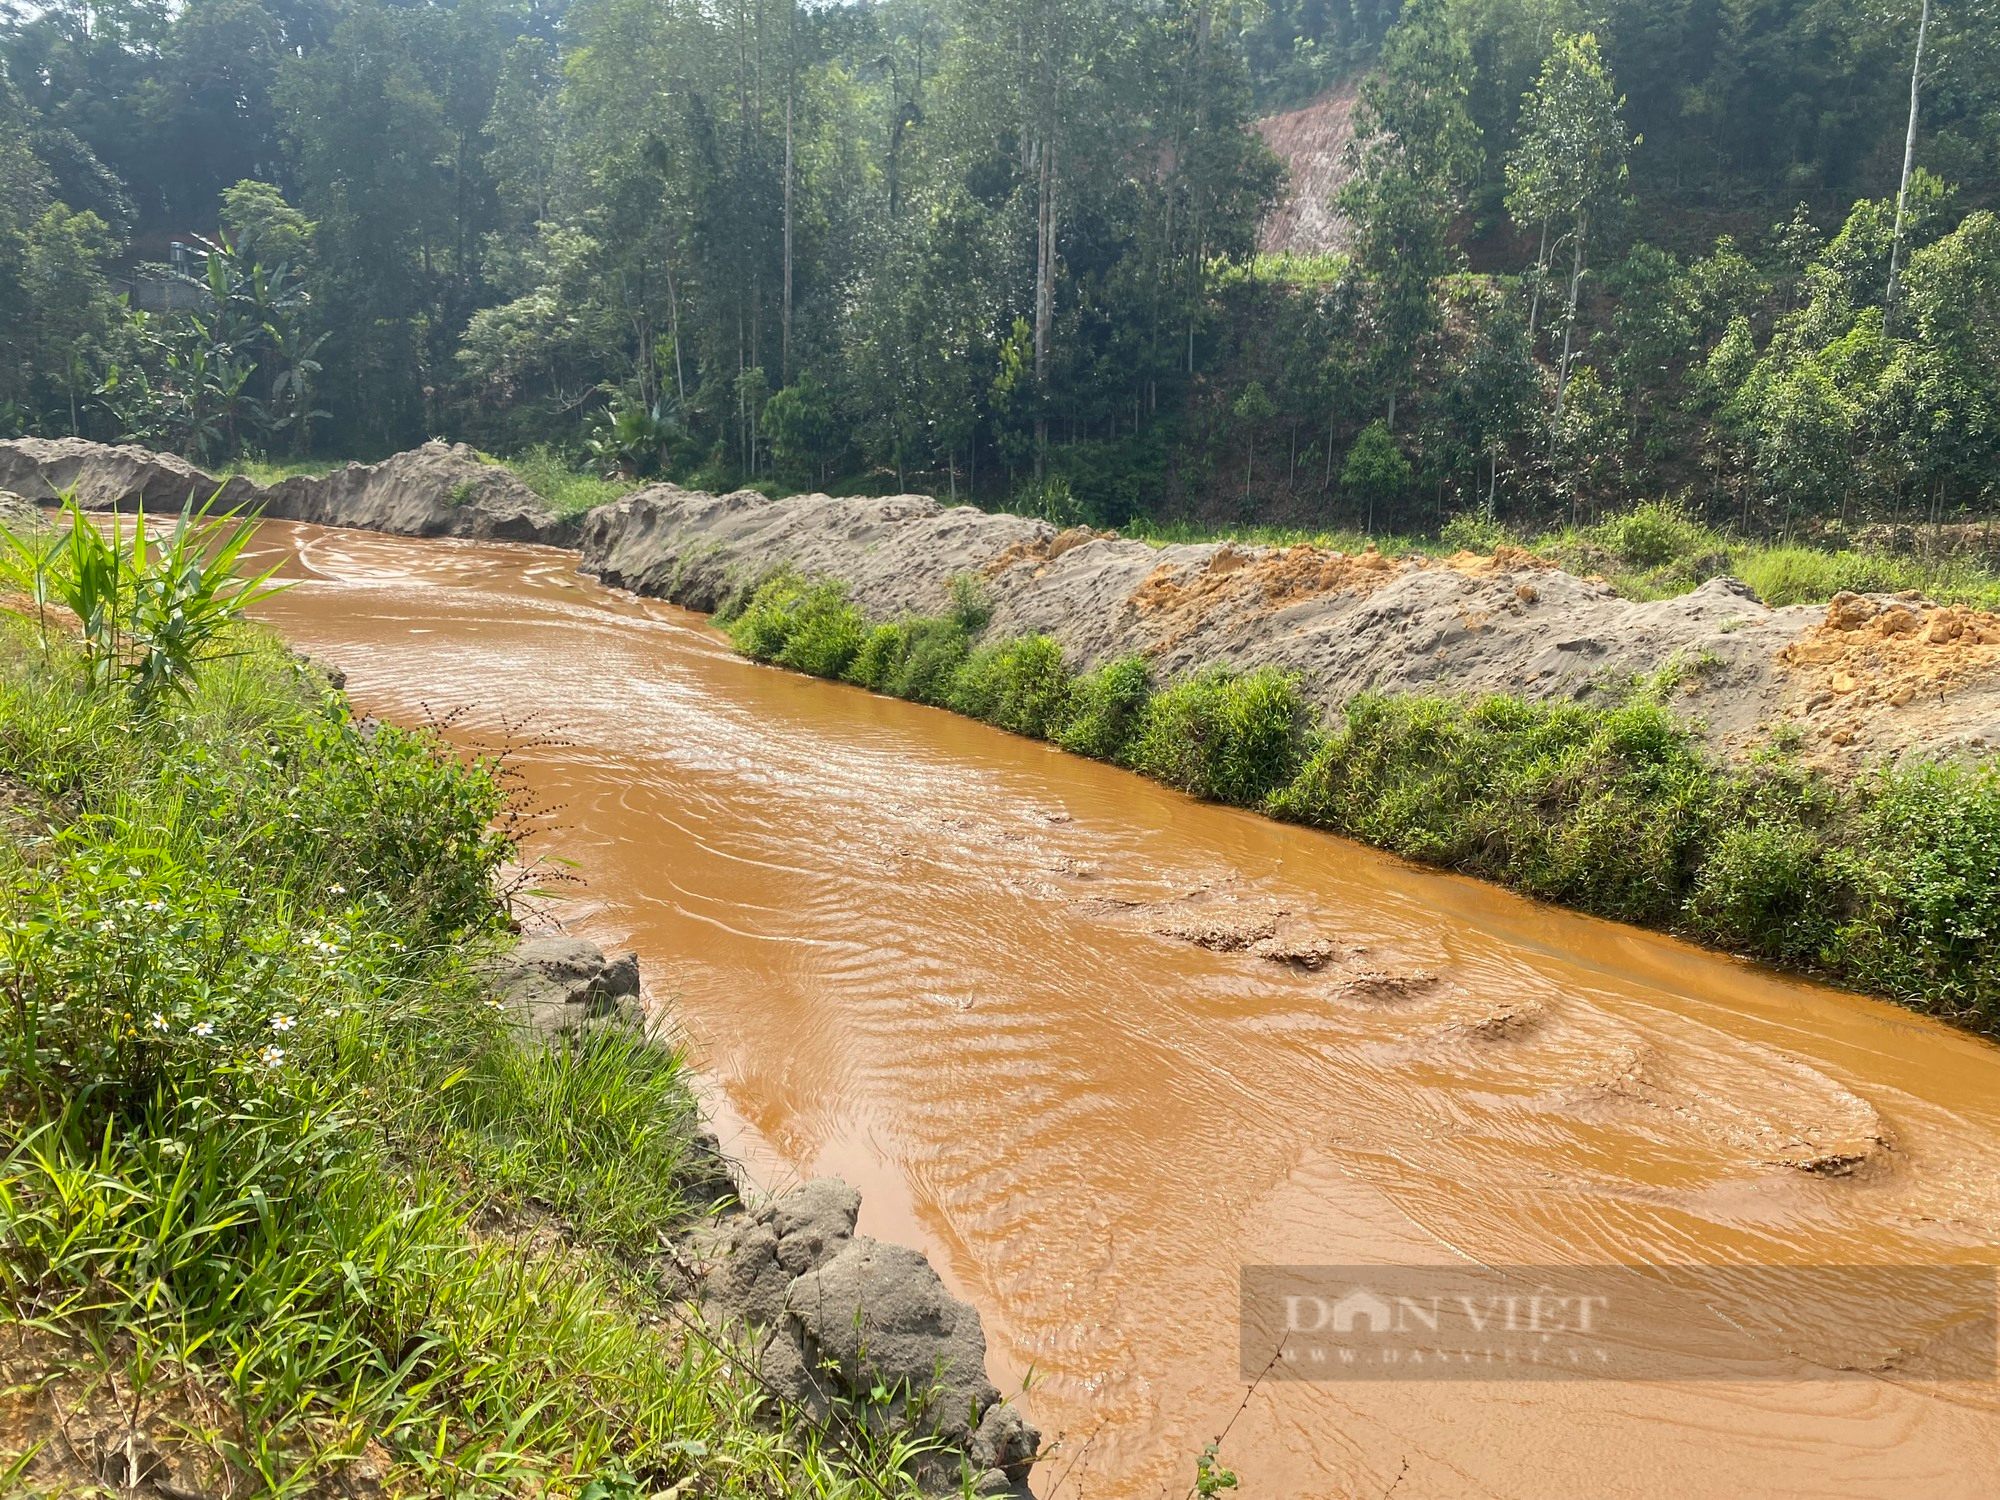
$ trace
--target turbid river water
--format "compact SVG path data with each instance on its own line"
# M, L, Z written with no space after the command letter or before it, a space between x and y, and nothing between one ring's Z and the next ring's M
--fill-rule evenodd
M2000 1400L1993 1385L1916 1379L1859 1331L1811 1330L1732 1381L1263 1382L1246 1403L1238 1349L1238 1277L1243 1264L1980 1263L2000 1245L2000 1049L1896 1009L1413 867L1344 841L1190 801L1146 781L944 713L745 663L696 615L595 587L558 551L410 540L269 524L260 541L302 584L262 609L298 646L345 669L356 705L399 722L459 711L455 735L545 737L518 762L552 811L542 850L578 863L564 918L592 938L641 950L650 992L695 1052L723 1140L767 1187L836 1172L864 1190L863 1230L919 1245L984 1318L997 1382L1018 1389L1057 1453L1036 1472L1042 1497L1185 1495L1200 1447L1235 1417L1221 1452L1253 1497L1992 1497L2000 1494ZM1316 972L1240 946L1273 923L1332 947ZM1841 1361L1878 1373L1831 1379Z

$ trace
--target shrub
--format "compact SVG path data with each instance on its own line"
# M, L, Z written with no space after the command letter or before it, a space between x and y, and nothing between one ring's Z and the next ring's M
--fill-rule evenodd
M1296 678L1270 667L1240 674L1226 667L1211 667L1159 693L1147 702L1127 757L1131 767L1196 796L1241 806L1258 806L1293 777L1305 752L1312 727L1312 714L1298 694Z
M1976 767L1942 764L1909 766L1886 772L1864 787L1854 835L1867 878L1862 908L1837 934L1827 955L1833 966L1887 992L1972 1016L1989 1029L2000 1023L2000 830L2000 768L1989 762Z
M1718 789L1688 730L1657 704L1639 702L1611 710L1527 703L1500 695L1471 702L1435 696L1390 697L1365 693L1348 703L1345 725L1325 739L1295 781L1272 800L1278 814L1333 828L1413 858L1487 875L1538 895L1635 920L1670 921L1678 914L1696 856L1710 823Z
M1069 712L1072 678L1053 638L1038 634L975 650L960 668L950 687L948 707L1029 738L1048 739L1061 730Z
M1135 733L1151 693L1150 670L1144 657L1135 654L1113 660L1076 679L1072 687L1067 721L1053 737L1064 749L1105 761L1121 761Z
M1594 538L1606 546L1627 566L1645 569L1657 568L1723 550L1723 539L1688 516L1673 500L1662 499L1642 502L1629 511L1606 522L1594 532Z
M817 676L835 678L844 675L869 635L861 612L846 601L844 585L829 581L810 582L789 571L766 580L754 592L743 609L726 627L738 649L755 660L775 663Z

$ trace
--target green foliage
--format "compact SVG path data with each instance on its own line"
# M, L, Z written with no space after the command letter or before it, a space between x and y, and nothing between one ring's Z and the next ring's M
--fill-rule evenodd
M775 663L817 676L838 678L846 672L869 635L860 612L847 602L844 586L833 582L810 582L793 571L771 577L753 592L743 610L726 626L738 649L755 660Z
M1066 727L1070 711L1072 678L1064 663L1060 647L1050 636L1035 634L974 650L956 673L946 705L956 711L1030 738L1053 739Z
M17 792L0 851L0 976L11 1015L0 1039L0 1309L61 1342L100 1352L138 1412L192 1398L230 1412L223 1431L185 1435L210 1488L292 1496L337 1488L361 1443L388 1461L385 1487L414 1493L577 1492L599 1474L639 1472L727 1497L807 1493L850 1499L910 1492L890 1443L832 1456L810 1430L777 1429L760 1415L761 1394L714 1351L666 1330L667 1307L629 1267L685 1209L677 1186L697 1122L679 1055L614 1032L555 1049L521 1039L478 985L475 967L506 927L492 881L512 847L492 829L504 803L493 767L460 765L434 736L354 723L316 676L265 636L245 635L239 651L152 712L45 660L25 639L0 640L0 774Z
M129 536L117 519L107 537L68 494L62 511L68 530L4 537L0 577L22 594L46 646L51 640L50 604L59 605L77 620L81 630L84 670L93 685L124 681L142 703L168 692L187 694L199 669L219 653L226 635L251 605L284 587L268 583L275 569L253 578L238 577L235 564L254 533L253 522L236 522L233 515L209 518L207 501L197 510L191 498L166 541L154 544L146 534L143 510L135 519Z
M2000 977L1989 936L2000 917L2000 771L1922 764L1883 772L1848 790L1776 758L1728 769L1706 758L1692 730L1644 695L1610 708L1525 703L1517 699L1361 696L1348 703L1344 725L1326 737L1293 782L1270 801L1275 814L1328 827L1413 858L1495 879L1534 895L1617 918L1680 930L1739 951L1814 969L1984 1027L2000 1026Z
M1689 732L1664 708L1643 701L1615 710L1530 705L1502 696L1466 704L1448 698L1366 696L1349 701L1342 726L1326 738L1299 775L1273 802L1278 814L1345 832L1412 858L1497 878L1528 892L1629 920L1662 924L1675 920L1685 893L1685 875L1712 813L1707 768Z
M1342 486L1366 504L1371 518L1378 506L1385 509L1408 490L1412 474L1411 466L1398 448L1386 424L1378 421L1365 427L1348 452L1341 473Z
M615 478L606 478L576 464L571 455L548 444L539 444L532 447L508 460L508 467L561 516L574 516L615 501L631 490L631 482Z
M1313 717L1298 692L1296 679L1269 667L1242 674L1217 665L1166 688L1148 700L1125 758L1130 767L1195 796L1255 808L1291 780L1310 744Z
M1151 692L1151 673L1145 657L1135 654L1115 659L1076 679L1072 688L1067 721L1053 737L1065 749L1103 761L1122 761L1139 726Z

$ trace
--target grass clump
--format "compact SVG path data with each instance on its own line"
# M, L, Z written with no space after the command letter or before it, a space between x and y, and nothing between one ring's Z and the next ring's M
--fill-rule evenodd
M492 876L510 854L496 769L459 763L430 735L356 724L315 674L264 635L244 629L178 693L145 697L90 675L75 644L9 626L0 646L0 1110L0 1311L32 1382L85 1431L136 1432L169 1463L161 1478L208 1493L340 1493L365 1452L388 1494L645 1493L678 1485L720 1496L908 1494L893 1452L831 1450L813 1430L775 1427L755 1387L700 1341L677 1334L645 1256L683 1209L677 1186L696 1124L681 1058L614 1030L551 1050L525 1041L483 991L477 966L506 936ZM9 1469L12 1480L64 1492L97 1482L54 1447Z
M537 444L507 460L507 466L560 516L574 516L616 501L636 488L636 482L625 478L607 478L579 464L572 455L550 444Z
M1121 761L1139 726L1152 692L1150 667L1143 656L1132 654L1106 663L1076 679L1071 687L1067 720L1051 737L1065 749L1093 758L1115 762Z
M1030 738L1051 739L1068 723L1073 679L1065 664L1058 644L1050 636L1036 634L974 649L954 675L947 704L956 711Z
M1776 755L1730 767L1710 760L1695 731L1642 692L1614 707L1527 703L1515 698L1359 695L1270 807L1275 814L1340 832L1415 859L1499 881L1523 892L1603 915L1678 931L1722 947L1824 973L1991 1032L2000 1022L2000 780L2000 768L1924 764L1884 770L1847 787Z
M1662 706L1642 701L1614 709L1529 704L1503 695L1466 702L1446 697L1363 694L1348 702L1344 723L1325 738L1273 805L1278 815L1331 828L1411 858L1503 881L1529 893L1628 920L1664 924L1674 920L1713 810L1712 776L1689 731Z
M782 665L820 677L841 677L869 636L861 613L846 601L845 586L829 581L813 582L789 569L771 577L755 588L725 626L737 648L752 659Z
M1296 677L1268 667L1244 673L1216 665L1159 692L1147 701L1123 760L1134 769L1193 795L1246 807L1258 807L1293 778L1312 738L1314 716L1300 695Z

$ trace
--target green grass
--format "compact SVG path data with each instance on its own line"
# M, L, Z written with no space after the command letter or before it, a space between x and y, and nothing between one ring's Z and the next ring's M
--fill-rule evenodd
M243 476L260 485L271 486L296 477L322 477L345 466L347 460L321 458L283 459L247 458L238 459L217 472L217 477Z
M1270 668L1244 673L1217 666L1161 686L1137 656L1074 675L1049 637L983 640L984 614L964 592L951 615L869 624L837 584L782 573L739 601L728 626L739 650L752 657L941 706L1135 770L1195 795L1332 830L1430 864L1492 879L1529 894L1829 976L1987 1032L2000 1033L2000 767L1909 764L1838 784L1773 752L1747 765L1721 765L1664 703L1676 673L1636 682L1611 706L1533 703L1505 696L1359 695L1334 724L1320 724L1293 679Z
M1121 528L1120 535L1157 546L1224 542L1271 547L1289 547L1303 544L1357 555L1372 547L1388 556L1404 556L1412 553L1436 550L1436 544L1416 536L1368 535L1356 530L1333 530L1231 523L1211 524L1187 520L1155 521L1140 517Z
M1367 536L1355 531L1219 523L1132 521L1121 534L1156 545L1225 542L1276 547L1306 544L1353 554L1372 546L1387 556L1448 556L1461 549L1489 553L1500 543L1529 549L1580 575L1601 575L1628 599L1647 601L1677 596L1718 575L1740 578L1772 607L1824 603L1841 591L1892 593L1913 590L1937 602L2000 610L2000 569L1978 558L1962 556L1927 557L1875 549L1744 540L1701 524L1670 501L1649 501L1593 526L1568 528L1537 535L1519 535L1471 516L1456 517L1437 538L1400 535Z
M578 466L570 455L548 445L537 445L505 461L506 465L561 516L573 516L613 502L638 487L634 480L608 479Z
M680 1056L614 1030L553 1050L525 1043L483 992L474 965L508 939L492 876L510 852L494 768L461 765L429 735L355 724L315 674L264 635L246 631L186 696L143 701L117 685L90 686L79 655L8 627L0 641L0 1009L0 1312L19 1350L43 1359L24 1387L93 1429L148 1431L206 1493L337 1494L364 1451L387 1464L387 1493L634 1497L688 1481L687 1493L727 1496L911 1494L888 1440L850 1454L811 1426L780 1423L747 1377L677 1325L652 1252L686 1212L678 1186L697 1120ZM88 1479L47 1448L8 1482L63 1493Z
M1716 576L1732 576L1742 580L1773 607L1826 602L1843 590L1890 593L1913 590L1942 604L1963 604L1986 609L2000 608L2000 571L1980 559L1964 556L1926 557L1871 549L1743 540L1705 525L1671 501L1647 501L1598 524L1524 539L1470 517L1459 517L1445 530L1443 544L1487 552L1500 542L1526 547L1580 575L1601 574L1629 599L1654 600L1682 594Z

